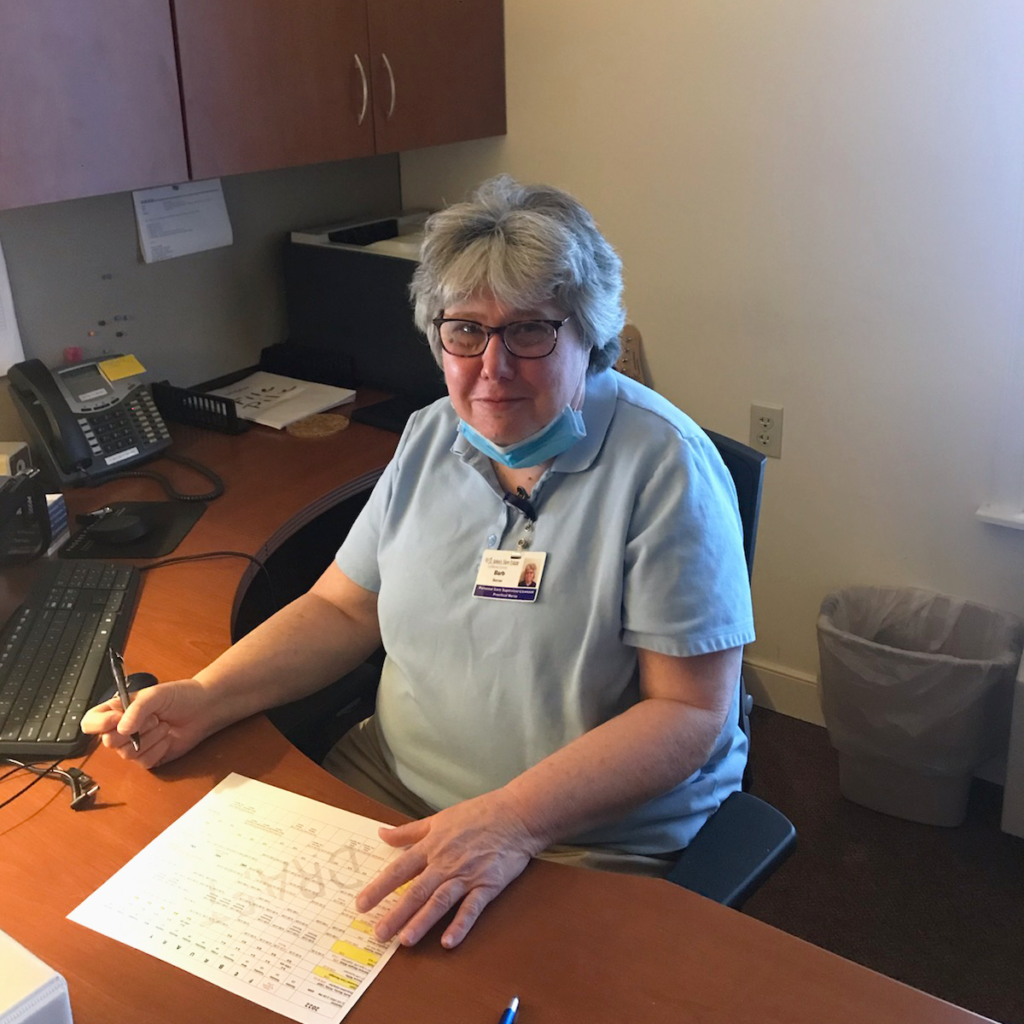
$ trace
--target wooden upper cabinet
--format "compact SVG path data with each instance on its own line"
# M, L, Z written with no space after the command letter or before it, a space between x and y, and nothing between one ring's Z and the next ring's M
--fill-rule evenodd
M165 0L1 0L0 5L0 209L113 192L184 180L187 173L169 3Z
M368 5L376 148L379 153L443 144L506 133L506 123L503 0L369 0Z
M184 109L192 175L194 179L365 156L374 153L372 101L369 92L369 55L366 39L366 0L174 0Z
M502 0L0 0L0 209L226 175L332 161L502 134L506 131Z

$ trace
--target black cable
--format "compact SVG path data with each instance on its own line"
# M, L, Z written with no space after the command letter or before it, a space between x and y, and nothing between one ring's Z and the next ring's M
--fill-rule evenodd
M15 799L42 778L51 777L58 779L71 789L71 809L79 810L91 799L100 788L93 778L77 767L73 766L67 769L59 768L60 758L44 769L33 764L9 757L1 759L15 768L5 774L0 779L5 779L18 771L27 771L39 777L12 797L7 802Z
M0 803L0 809L11 803L45 778L59 766L62 758L58 758L45 770L35 768L13 759L5 758L4 760L15 765L13 769L0 777L1 781L22 770L27 769L38 776L20 790Z
M210 491L199 494L183 494L177 491L169 479L162 474L152 470L140 469L122 471L110 476L105 476L96 486L114 479L127 478L144 478L151 479L159 483L167 495L172 499L186 502L211 501L219 497L224 493L225 487L223 480L217 473L197 461L185 456L172 454L165 452L162 457L185 466L205 477L214 485Z
M273 579L266 566L262 561L245 552L229 550L223 550L180 556L174 556L157 560L137 567L140 573L152 569L174 564L223 557L236 557L246 559L255 565L265 575L272 599L277 604L277 594Z

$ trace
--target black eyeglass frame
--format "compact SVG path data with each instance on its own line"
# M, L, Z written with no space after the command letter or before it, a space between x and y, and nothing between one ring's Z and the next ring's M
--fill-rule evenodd
M492 336L497 335L506 351L514 358L528 360L540 359L549 357L557 346L559 329L574 316L571 312L567 317L560 319L531 318L510 322L501 326L486 325L477 321L465 318L438 317L431 321L438 332L438 338L443 350L447 353L458 358L480 358L485 353ZM508 345L505 338L505 332L508 328L525 323L534 323L545 324L552 328L554 337L551 348L542 355L521 355L513 351ZM446 347L441 337L441 325L448 322L473 324L483 329L486 333L484 345L479 352L470 354L453 352Z

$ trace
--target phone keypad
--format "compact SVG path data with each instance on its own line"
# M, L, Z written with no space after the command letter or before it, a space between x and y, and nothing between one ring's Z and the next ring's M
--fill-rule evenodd
M149 391L139 389L128 399L109 411L79 418L79 423L94 455L99 456L112 456L132 448L147 448L169 439L169 433L158 412Z

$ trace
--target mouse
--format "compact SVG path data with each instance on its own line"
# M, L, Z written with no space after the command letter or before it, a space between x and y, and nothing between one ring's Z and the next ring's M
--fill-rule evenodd
M157 677L151 672L132 672L125 678L128 691L133 694L143 689L158 683ZM116 687L112 686L97 699L97 704L112 699L117 693Z
M107 515L95 521L88 527L89 535L97 540L102 540L114 544L124 544L129 543L140 538L149 532L149 528L139 516L129 513Z

